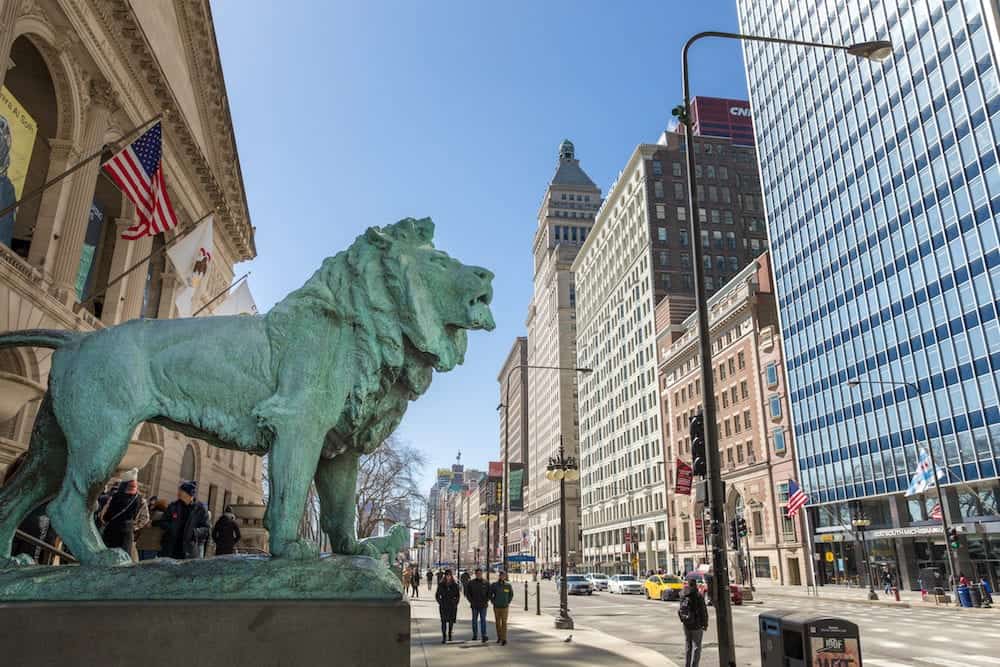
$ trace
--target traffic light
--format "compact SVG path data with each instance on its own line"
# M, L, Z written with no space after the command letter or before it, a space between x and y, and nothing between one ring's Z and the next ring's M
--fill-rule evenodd
M739 536L737 522L735 519L729 522L729 531L730 545L733 550L737 550L739 547Z
M704 425L703 414L699 412L690 417L689 433L691 441L691 450L693 474L704 477L707 471L705 446Z
M740 537L747 537L748 533L747 525L745 520L742 516L737 519L737 525L738 533Z
M957 529L953 527L949 531L949 539L950 547L957 550L960 545L959 538L959 534Z

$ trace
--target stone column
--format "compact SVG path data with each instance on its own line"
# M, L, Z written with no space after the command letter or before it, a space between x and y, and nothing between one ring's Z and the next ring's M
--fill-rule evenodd
M40 268L50 277L59 241L59 228L57 223L62 217L71 180L67 179L56 184L46 190L41 197L28 257L30 263ZM78 160L79 156L71 142L53 139L49 141L50 149L49 167L46 176L46 182L57 176Z
M120 281L109 288L105 296L102 320L105 325L110 326L138 317L140 313L148 269L148 261L141 264ZM136 223L135 217L122 217L114 220L117 236L108 281L113 280L130 268L141 258L148 254L152 244L152 237L145 237L132 241L123 240L119 238L123 231Z
M68 305L76 300L74 289L79 269L81 253L100 168L100 161L95 159L73 175L61 225L60 236L52 271L54 287L58 290L65 291ZM80 153L84 156L100 147L107 131L113 95L109 85L92 81L90 87L91 100L87 111L84 131L80 144Z
M4 82L6 73L11 66L10 53L14 39L15 20L20 10L21 0L0 0L0 87Z

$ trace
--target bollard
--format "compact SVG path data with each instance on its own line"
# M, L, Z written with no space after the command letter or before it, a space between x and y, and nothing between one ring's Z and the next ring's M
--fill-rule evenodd
M541 608L540 599L540 583L536 581L536 615L541 615L540 606Z
M528 583L525 579L524 586L524 611L528 611Z
M898 587L893 586L892 589L891 589L895 597L895 601L899 603L901 599Z

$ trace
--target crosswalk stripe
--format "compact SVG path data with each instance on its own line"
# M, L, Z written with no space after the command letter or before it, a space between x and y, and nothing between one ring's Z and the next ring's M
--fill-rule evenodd
M978 655L970 655L965 657L965 659L972 662L976 662L986 664L1000 665L1000 658Z
M915 660L945 667L967 667L968 663L964 661L953 660L948 658L938 657L917 657Z
M863 657L863 664L872 666L873 667L913 667L908 663L903 663L891 660L876 658Z

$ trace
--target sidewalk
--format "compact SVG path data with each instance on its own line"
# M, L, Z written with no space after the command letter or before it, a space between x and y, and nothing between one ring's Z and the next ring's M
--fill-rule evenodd
M437 605L429 591L422 589L421 598L408 600L411 606L411 667L449 667L531 665L535 667L554 667L572 664L599 667L676 667L675 663L656 652L579 624L574 630L556 630L552 616L523 610L523 599L515 599L516 606L510 608L508 624L508 644L504 646L497 644L491 609L488 613L487 631L491 641L484 643L471 641L471 611L464 597L460 604L452 642L442 645Z
M821 586L818 590L818 596L804 586L783 586L766 583L755 585L754 596L756 601L765 601L769 598L795 598L825 601L835 601L855 604L904 608L933 608L971 610L956 605L954 592L951 593L952 602L948 604L936 604L932 595L927 600L923 600L919 591L900 591L900 601L896 602L892 594L886 595L880 590L876 590L879 600L868 600L868 589L834 586ZM991 609L982 610L974 608L978 611L990 612Z

